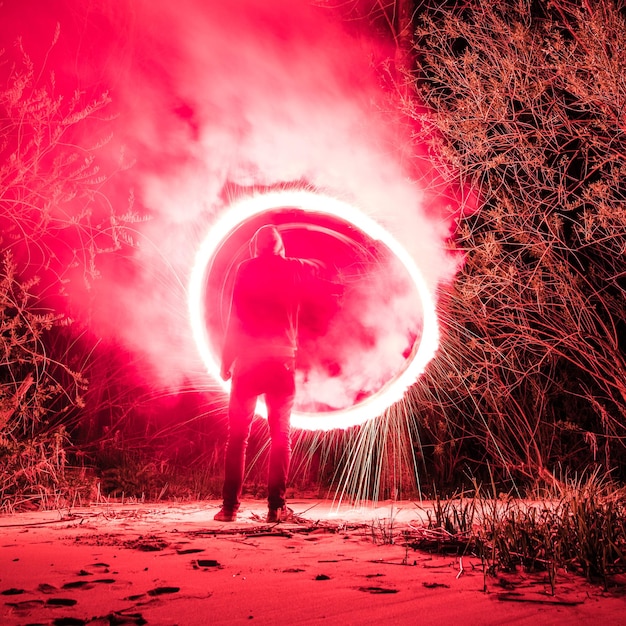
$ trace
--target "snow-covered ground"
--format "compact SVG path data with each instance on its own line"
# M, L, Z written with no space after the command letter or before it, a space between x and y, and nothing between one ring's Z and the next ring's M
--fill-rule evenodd
M354 509L319 500L298 500L289 503L297 515L295 522L271 526L265 523L266 503L259 501L245 502L237 522L227 524L213 521L218 502L105 504L62 511L32 512L0 517L0 624L149 624L153 625L238 624L506 624L626 624L626 600L615 593L606 593L575 575L559 571L555 596L543 574L514 573L485 576L478 557L431 554L405 547L403 530L413 534L424 518L429 503L386 503Z

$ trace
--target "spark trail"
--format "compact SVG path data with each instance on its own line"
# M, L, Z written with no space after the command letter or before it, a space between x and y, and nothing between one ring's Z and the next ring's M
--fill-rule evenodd
M211 265L218 248L238 224L254 217L262 217L277 207L292 206L305 211L304 222L312 222L322 214L340 218L372 239L385 245L401 263L419 297L419 302L414 303L413 315L420 314L421 338L410 345L400 371L389 380L383 380L380 388L362 400L350 397L348 406L335 408L331 399L324 396L326 380L341 378L333 383L344 389L352 387L361 393L367 382L357 375L356 368L350 368L347 377L321 375L324 379L307 385L307 381L300 381L299 392L316 397L319 404L329 406L330 410L319 412L294 411L292 422L294 427L312 430L329 430L353 426L380 415L393 403L401 399L409 386L415 382L435 353L438 345L438 327L434 301L414 260L385 228L360 212L354 207L331 197L307 191L285 191L250 196L231 206L221 219L210 228L208 235L200 247L191 276L189 291L189 306L192 330L203 360L210 374L219 381L219 357L212 348L207 330L205 306L206 296L206 268ZM387 342L394 343L389 331L394 322L389 312L380 320L383 324L369 327L376 335L376 344L354 350L353 356L360 360L365 357L375 360L377 371L385 371L389 358L403 355L391 354ZM357 327L359 318L368 315L361 306L359 311L351 310L349 327L340 329L341 334ZM377 291L367 294L372 308L383 308L384 295ZM388 301L392 310L400 305L395 297ZM341 352L341 345L334 342L333 352ZM387 277L387 288L391 285L391 277ZM340 370L347 369L343 363Z

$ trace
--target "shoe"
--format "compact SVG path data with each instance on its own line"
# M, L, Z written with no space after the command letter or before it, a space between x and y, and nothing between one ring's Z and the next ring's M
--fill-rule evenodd
M282 508L274 509L270 508L267 515L266 522L269 523L276 523L285 522L293 520L294 514L293 510L285 506L281 507Z
M214 517L214 521L227 522L231 522L236 521L237 517L237 512L228 510L223 507Z

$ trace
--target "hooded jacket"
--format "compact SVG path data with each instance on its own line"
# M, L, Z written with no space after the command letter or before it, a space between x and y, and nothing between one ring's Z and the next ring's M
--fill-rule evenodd
M247 367L268 358L294 358L297 352L298 330L298 319L301 300L322 267L319 262L285 256L283 242L276 228L267 226L258 230L250 245L255 256L239 264L234 284L231 305L222 358L222 367L229 371L236 361L239 367Z

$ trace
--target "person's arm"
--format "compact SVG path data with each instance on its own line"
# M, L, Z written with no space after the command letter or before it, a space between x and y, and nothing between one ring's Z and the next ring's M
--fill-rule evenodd
M300 258L295 260L299 263L300 277L302 281L319 279L324 275L327 269L326 264L320 260L316 259L306 259Z
M337 297L343 294L344 290L342 281L337 268L333 266L329 267L326 263L318 259L297 259L300 265L299 278L303 294L320 292Z
M341 299L344 290L336 275L338 270L333 266L329 268L322 260L312 259L301 259L299 288L301 309L302 313L301 320L308 329L315 334L321 335L327 330L331 319L341 306Z
M240 277L241 271L239 267L235 280L224 340L221 363L220 374L221 378L225 381L229 380L232 376L232 370L237 354L238 346L240 342L241 331L238 310L238 304L240 299L241 281Z
M225 346L222 358L221 366L220 371L220 376L224 381L228 381L232 376L232 368L234 361L234 356L232 355L232 351L227 350Z

